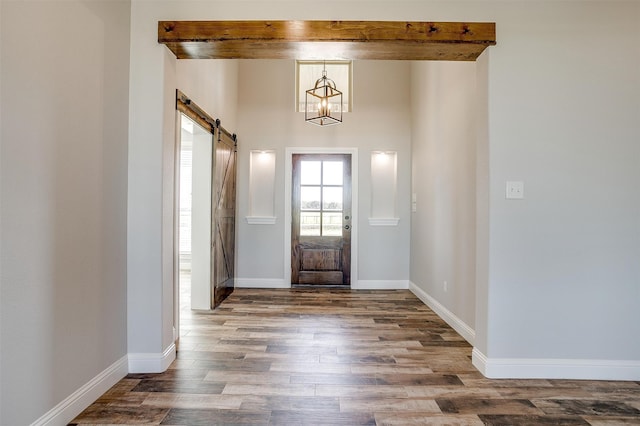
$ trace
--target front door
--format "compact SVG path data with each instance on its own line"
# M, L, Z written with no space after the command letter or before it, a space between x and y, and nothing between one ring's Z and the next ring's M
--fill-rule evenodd
M341 285L350 285L351 247L351 154L292 154L292 241L291 278L292 284Z

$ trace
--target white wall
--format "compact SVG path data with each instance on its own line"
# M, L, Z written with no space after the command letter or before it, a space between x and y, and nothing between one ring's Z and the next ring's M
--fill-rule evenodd
M135 1L132 8L131 105L129 181L129 343L136 350L162 351L172 336L165 324L166 310L160 303L148 309L141 303L171 294L166 282L161 285L162 183L162 130L164 121L161 106L171 101L163 96L164 80L172 65L164 66L165 49L156 43L157 19L327 19L457 21L492 21L497 23L498 45L491 48L483 66L489 82L487 91L488 135L489 192L483 236L489 247L486 263L477 265L487 276L477 280L476 293L482 295L475 310L485 318L476 324L476 345L487 359L476 358L486 373L517 375L573 375L566 366L586 360L605 360L598 372L615 375L616 365L624 365L632 377L639 378L640 342L628 338L639 334L640 312L633 305L638 298L640 269L640 194L637 190L640 129L638 114L640 98L640 34L636 30L640 12L640 3L620 1L567 2L441 1L370 1L329 2L323 11L310 7L312 1L210 1L151 2ZM504 200L505 180L524 180L526 198L520 202ZM564 360L550 370L531 368L556 359ZM282 245L278 231L268 236L278 247ZM584 369L578 373L586 377L595 370ZM264 273L277 274L270 263ZM511 371L500 368L506 363L516 367Z
M636 309L640 294L640 158L640 36L635 29L640 21L640 2L560 2L505 6L494 14L498 24L498 46L491 51L489 75L490 183L490 258L488 358L509 359L616 360L628 368L626 377L640 378L640 340L628 337L640 335L640 310ZM520 201L505 200L504 189L506 180L522 180L525 184L525 199ZM593 367L591 374L602 372ZM616 362L607 365L615 370ZM598 27L597 34L589 30Z
M295 62L291 60L245 60L240 63L239 81L238 122L239 147L238 176L238 277L240 282L253 282L284 279L284 268L290 268L290 259L285 259L284 250L285 217L284 206L285 147L354 147L359 149L359 216L357 220L359 240L358 280L407 281L409 260L408 242L409 226L409 62L356 61L353 66L353 112L343 114L343 124L324 128L304 122L304 113L295 113ZM368 222L371 200L371 153L375 150L399 151L399 225L394 227L373 227ZM275 214L277 218L275 225L249 225L244 217L249 215L249 166L250 150L276 150Z
M175 90L180 89L214 118L220 118L224 127L234 132L237 81L234 61L205 61L203 67L190 61L180 62L163 46L157 43L157 21L169 19L200 19L219 10L216 2L159 2L134 1L131 10L130 126L129 133L128 242L128 348L130 354L135 354L136 364L129 367L137 371L161 371L167 367L175 355L174 340L174 271L173 266L174 250L173 243L175 132Z
M486 353L488 340L487 335L488 326L489 274L490 214L489 196L490 192L490 169L489 158L490 154L489 121L489 66L491 51L487 50L476 60L475 69L476 67L475 120L476 136L475 140L476 164L475 196L476 200L476 225L475 246L476 262L475 275L476 281L475 292L476 298L473 342L475 350Z
M233 133L237 127L238 97L238 60L180 60L176 62L177 82L178 88L215 119L220 119L223 127Z
M412 110L412 193L416 194L416 212L412 213L411 226L411 281L443 306L471 329L475 329L476 240L476 62L434 62L424 61L412 63Z
M478 176L484 180L483 165L489 163L488 218L477 217L489 227L476 229L489 248L488 254L477 252L478 259L486 257L486 262L478 262L476 319L483 317L480 342L476 335L475 363L488 375L498 377L564 377L637 379L640 375L640 340L627 338L640 334L640 312L633 306L640 293L640 193L635 189L640 181L640 96L640 74L639 35L629 29L640 22L640 5L636 2L556 2L517 4L478 2L485 11L467 15L497 23L498 42L481 61L483 69L477 75L488 72L488 127L485 133L489 135L488 158L478 157ZM505 200L505 181L522 180L525 184L525 200ZM483 216L486 203L482 198L477 202ZM602 29L597 35L588 30L596 26ZM447 305L447 298L436 294L437 299ZM446 17L458 20L459 12Z
M4 234L2 225L3 209L2 195L4 186L4 177L0 169L0 296L3 296L4 280L3 266L4 262L4 247L2 243ZM4 358L3 343L4 328L2 327L3 323L3 306L0 298L0 421L3 419L3 396L4 388L1 384L3 381L3 363L2 359ZM0 39L0 165L3 165L3 133L1 130L3 127L3 103L1 102L3 93L2 89L3 81L2 77L3 51L3 46ZM3 8L0 2L0 37L2 36Z
M191 239L192 243L191 252L191 309L206 310L211 309L211 263L212 249L211 242L212 210L211 206L212 198L212 169L213 135L194 123L194 131L192 136L193 144L192 170Z
M1 183L2 202L1 217L1 314L2 318L0 363L2 395L0 425L30 424L126 355L126 226L129 16L130 6L126 1L3 2L1 22Z
M3 310L2 304L0 299L0 383L3 383L3 364L2 359L4 356L2 340L3 330L2 326L4 314L2 314ZM0 241L3 241L2 215L3 209L3 202L2 191L4 179L0 170ZM0 295L1 296L3 292L2 291L4 279L3 268L4 262L1 260L4 259L3 252L4 246L0 243ZM0 39L0 99L3 99L2 94L3 94L2 87L3 81L2 77L3 49L2 44ZM0 422L3 417L3 408L2 404L4 387L0 384ZM3 151L2 146L3 136L3 132L0 130L0 166L3 160ZM2 3L0 3L0 36L1 38L2 32L3 13ZM2 102L0 100L0 128L1 130L3 127Z

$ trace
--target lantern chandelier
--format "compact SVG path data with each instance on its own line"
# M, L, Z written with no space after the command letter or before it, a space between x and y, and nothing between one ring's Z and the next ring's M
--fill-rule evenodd
M323 67L322 77L317 80L314 87L306 91L305 102L305 121L316 125L323 126L337 124L342 122L342 92L337 89L334 81L328 78L326 74L326 63Z

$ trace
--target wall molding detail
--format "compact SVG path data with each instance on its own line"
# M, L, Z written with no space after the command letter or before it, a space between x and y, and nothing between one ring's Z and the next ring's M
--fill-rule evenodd
M472 363L485 377L498 379L502 378L525 379L561 379L584 380L615 380L636 381L640 380L640 361L634 360L596 360L574 359L539 359L517 358L489 358L474 347L472 354Z
M419 287L414 283L410 281L409 289L422 301L457 332L468 342L472 345L474 345L475 337L475 330L468 325L462 320Z
M128 359L129 373L158 373L166 371L169 366L176 358L176 347L174 342L162 353L134 353L128 355Z
M253 225L272 225L276 223L276 217L268 216L246 216L245 218L248 224Z
M369 225L372 226L397 226L399 223L400 218L371 218L371 217L367 220L369 220Z
M235 282L235 286L238 288L291 288L291 285L286 283L283 279L242 278L236 278Z
M351 289L356 290L396 290L409 289L409 280L359 280L351 283Z
M34 422L32 426L57 425L67 424L120 380L126 376L128 372L128 356L125 355L66 398Z

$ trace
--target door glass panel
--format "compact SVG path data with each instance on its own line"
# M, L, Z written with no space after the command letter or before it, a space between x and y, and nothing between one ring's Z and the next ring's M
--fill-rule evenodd
M340 161L323 161L323 185L343 185L343 163Z
M300 166L300 236L342 236L343 197L343 161L320 160L316 161L302 160Z
M320 212L300 212L300 236L320 236Z
M320 206L321 202L320 197L320 186L312 186L310 187L301 187L301 210L320 210Z
M322 235L327 236L342 236L342 213L334 213L322 212Z
M301 161L301 185L321 185L321 161Z
M341 211L343 203L343 191L342 187L323 187L323 210Z

